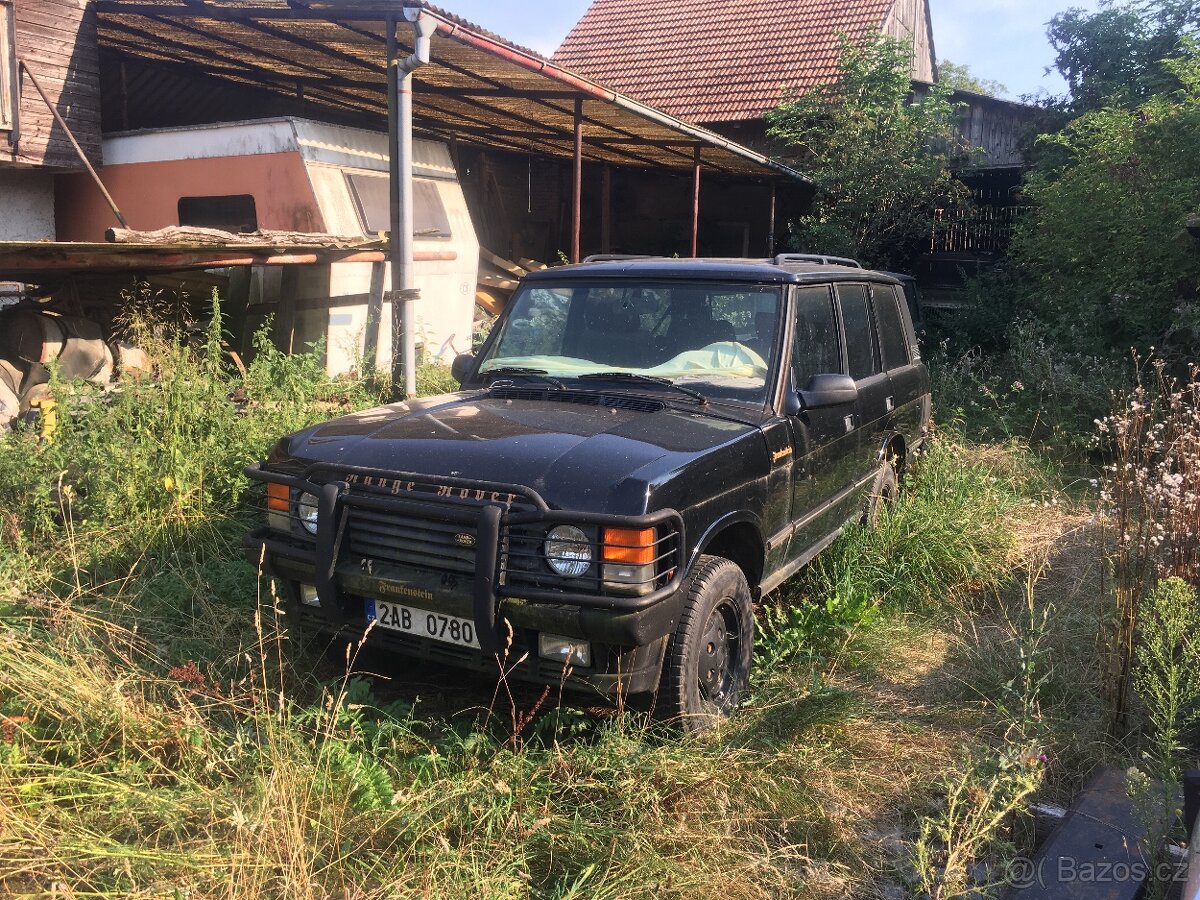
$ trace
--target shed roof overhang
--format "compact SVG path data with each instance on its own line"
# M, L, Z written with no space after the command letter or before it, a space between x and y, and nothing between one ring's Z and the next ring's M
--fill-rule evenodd
M39 282L49 276L112 274L155 271L180 271L247 266L278 266L324 264L347 262L382 262L386 260L386 243L366 240L351 246L332 238L328 243L314 244L247 243L205 244L183 241L168 244L132 243L18 242L0 242L0 276L7 280ZM419 253L417 259L453 259L453 253Z
M796 170L708 130L677 119L566 70L537 55L424 2L260 0L99 0L96 4L100 47L145 61L186 68L231 82L271 90L291 98L301 93L308 102L339 112L375 116L386 123L386 41L389 28L396 28L402 54L411 51L411 30L400 26L418 10L436 20L431 63L414 74L414 129L427 135L513 151L573 159L576 101L582 101L583 156L586 161L628 166L692 171L698 151L706 169L743 177L808 181Z

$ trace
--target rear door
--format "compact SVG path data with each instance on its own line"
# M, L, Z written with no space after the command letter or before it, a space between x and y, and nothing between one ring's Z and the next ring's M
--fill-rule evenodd
M853 423L857 444L855 454L855 483L860 484L871 477L877 467L878 455L883 445L883 435L889 430L894 404L891 382L882 364L867 284L839 284L836 289L839 302L846 353L847 373L855 380L859 393Z
M876 284L871 286L872 303L883 365L888 374L891 386L893 412L889 428L901 433L910 444L919 436L924 416L924 399L928 390L927 377L911 328L905 320L903 305L904 301L893 286Z

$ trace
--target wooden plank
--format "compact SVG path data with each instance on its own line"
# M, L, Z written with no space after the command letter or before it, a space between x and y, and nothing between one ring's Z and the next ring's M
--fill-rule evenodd
M500 315L506 304L506 299L497 293L481 289L476 292L476 304L484 309L492 315Z
M516 281L509 279L505 279L498 276L488 275L483 275L479 277L479 284L489 288L496 288L501 290L510 292L515 291L518 285Z
M483 260L500 270L521 279L528 271L516 263L492 253L485 248L480 247L480 254L481 260Z

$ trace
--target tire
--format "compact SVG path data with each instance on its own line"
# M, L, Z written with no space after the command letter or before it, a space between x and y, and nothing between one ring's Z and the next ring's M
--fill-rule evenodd
M754 627L753 612L749 588L742 570L728 559L703 555L682 590L685 594L683 609L676 630L668 639L655 706L656 717L676 723L687 733L700 733L728 717L745 697L749 681Z
M899 494L899 482L896 471L894 458L889 458L882 465L873 483L870 494L865 502L862 519L862 524L868 527L873 527L877 524L883 509L894 503Z

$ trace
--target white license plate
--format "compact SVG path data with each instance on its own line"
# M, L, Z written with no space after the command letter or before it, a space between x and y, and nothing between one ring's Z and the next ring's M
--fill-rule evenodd
M480 649L473 620L428 611L393 602L368 599L365 605L367 623L374 621L377 627L457 645Z

